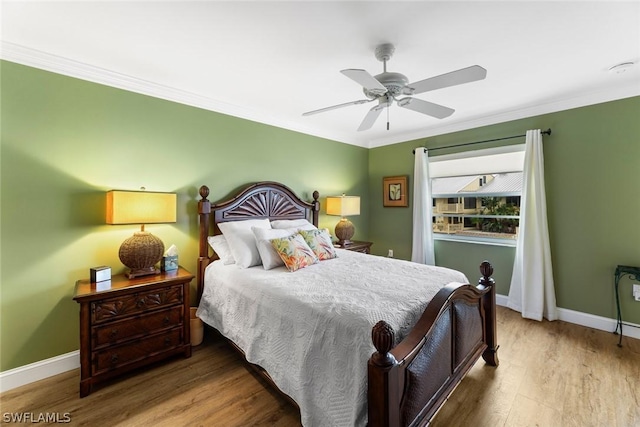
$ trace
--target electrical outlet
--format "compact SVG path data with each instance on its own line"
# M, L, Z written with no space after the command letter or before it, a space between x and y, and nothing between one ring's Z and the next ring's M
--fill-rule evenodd
M389 249L388 252L388 256L389 258L393 258L394 257L394 253L393 249Z
M633 284L633 296L636 301L640 301L640 284Z

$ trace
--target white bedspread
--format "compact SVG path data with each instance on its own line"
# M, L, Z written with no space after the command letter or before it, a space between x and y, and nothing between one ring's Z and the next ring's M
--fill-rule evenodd
M260 266L244 269L216 261L207 267L204 293L196 315L237 344L245 353L248 361L264 368L282 391L294 399L300 407L302 425L307 426L358 426L366 424L367 360L375 350L371 341L371 327L381 319L393 326L399 341L416 322L430 300L441 287L452 282L469 283L462 273L453 270L342 250L338 250L339 257L290 273L283 267L267 271Z

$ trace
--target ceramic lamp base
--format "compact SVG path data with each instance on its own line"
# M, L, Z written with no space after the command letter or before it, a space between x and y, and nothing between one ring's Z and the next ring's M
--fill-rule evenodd
M353 224L346 218L342 218L338 223L335 228L335 234L339 241L339 245L343 247L351 243L351 239L355 233L355 228Z

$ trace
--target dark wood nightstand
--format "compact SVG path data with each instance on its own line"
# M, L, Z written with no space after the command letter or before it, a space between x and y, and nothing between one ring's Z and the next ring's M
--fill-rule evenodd
M352 251L366 253L366 254L370 254L370 247L372 246L373 242L360 241L351 241L351 243L343 247L338 244L333 245L337 248L340 248Z
M80 304L80 350L81 368L80 397L84 397L91 393L93 385L123 373L181 353L186 357L191 357L189 294L190 283L194 276L182 267L175 271L130 279L122 274L112 276L111 281L92 283L87 279L76 282L74 299Z

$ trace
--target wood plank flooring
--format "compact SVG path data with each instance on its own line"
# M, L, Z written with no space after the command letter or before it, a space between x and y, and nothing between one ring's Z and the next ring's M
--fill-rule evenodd
M591 426L614 427L640 427L640 341L624 337L622 348L617 347L617 335L564 322L539 322L522 319L519 313L498 306L498 335L500 366L494 369L480 361L473 368L434 419L433 426L512 426L587 427Z
M455 391L433 421L432 426L530 426L553 427L577 426L640 427L640 341L624 337L623 348L616 347L617 335L562 322L536 322L522 319L519 314L498 306L498 334L500 367L492 368L479 361ZM299 410L255 374L226 342L207 331L205 343L195 348L191 359L176 358L98 386L90 396L82 399L78 397L79 370L75 370L0 394L1 424L6 424L5 415L28 412L36 416L48 413L69 414L72 426L300 426Z

